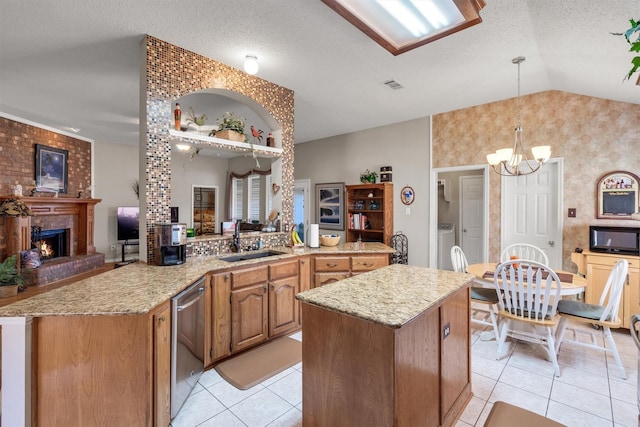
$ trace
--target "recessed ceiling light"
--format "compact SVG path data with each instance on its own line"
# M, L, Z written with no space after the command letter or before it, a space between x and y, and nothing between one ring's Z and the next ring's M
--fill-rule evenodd
M322 1L394 55L402 53L451 34L481 22L479 12L485 5L485 0L323 0Z

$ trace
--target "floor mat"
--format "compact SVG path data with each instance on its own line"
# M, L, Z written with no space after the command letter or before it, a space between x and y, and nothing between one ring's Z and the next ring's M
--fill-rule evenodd
M298 363L301 362L301 342L292 338L286 337L282 337L241 354L235 358L222 362L214 368L224 379L239 389L244 390L248 389Z

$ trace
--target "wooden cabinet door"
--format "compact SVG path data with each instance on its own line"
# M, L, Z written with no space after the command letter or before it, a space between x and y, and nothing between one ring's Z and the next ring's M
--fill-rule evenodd
M231 301L230 297L231 293L230 272L211 275L211 286L211 339L212 361L229 355L231 351Z
M588 263L587 266L587 289L585 293L585 302L591 304L599 304L599 301L615 261L611 265ZM619 317L624 316L624 293L620 302ZM604 300L604 304L608 303Z
M316 256L315 259L315 272L340 272L344 271L349 272L350 270L350 256Z
M169 303L165 303L153 313L153 322L154 350L153 354L154 386L154 425L164 427L169 425L171 421L170 414L170 396L171 354L171 322L170 320L171 312Z
M311 262L310 257L301 257L298 262L299 262L299 276L298 280L299 286L299 292L303 292L311 288ZM301 326L302 324L302 311L300 305L300 301L297 301L298 317L298 325Z
M288 331L298 327L298 304L295 296L298 292L298 275L269 282L269 336L271 337Z
M255 285L231 292L231 309L232 327L231 332L232 352L239 351L265 341L268 336L267 320L268 318L268 303L267 282Z

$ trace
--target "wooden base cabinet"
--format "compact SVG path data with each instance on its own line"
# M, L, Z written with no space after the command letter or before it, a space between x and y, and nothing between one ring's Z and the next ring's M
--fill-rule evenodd
M377 426L382 427L453 426L471 398L470 344L469 325L469 289L465 287L449 297L439 306L421 313L402 327L395 329L373 322L306 303L301 304L305 321L303 347L303 423L305 427L320 426Z
M314 287L317 287L353 276L365 272L374 270L389 265L389 256L386 254L361 254L348 256L350 255L318 255L314 257Z
M54 316L34 319L34 333L33 338L35 391L33 398L34 424L38 426L154 426L168 426L170 421L170 346L171 326L169 301L146 315L112 316Z
M592 251L584 253L586 268L587 288L585 294L585 302L592 304L598 304L603 290L612 269L615 264L619 259L624 258L628 260L629 264L629 272L623 290L623 294L620 305L619 316L623 322L623 327L630 328L630 315L640 313L640 257L633 256L593 253Z

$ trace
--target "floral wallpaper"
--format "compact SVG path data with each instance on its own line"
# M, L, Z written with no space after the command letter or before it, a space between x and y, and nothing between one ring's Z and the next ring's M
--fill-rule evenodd
M571 252L577 247L588 248L588 225L605 220L596 220L596 185L600 178L607 173L620 170L640 175L640 104L626 103L557 91L547 91L521 97L521 122L524 132L525 147L529 149L537 145L550 145L553 158L563 157L564 165L563 224L563 270L576 271L570 259ZM486 164L486 154L513 144L514 130L517 123L516 98L434 115L432 127L433 137L432 161L434 168ZM500 202L501 192L499 175L490 173L489 240L489 259L498 259L500 251ZM640 222L628 220L606 220L617 225L640 226ZM567 218L567 208L577 208L576 218ZM629 90L638 90L637 86L629 85Z

